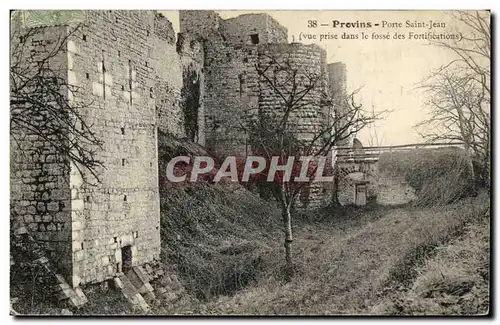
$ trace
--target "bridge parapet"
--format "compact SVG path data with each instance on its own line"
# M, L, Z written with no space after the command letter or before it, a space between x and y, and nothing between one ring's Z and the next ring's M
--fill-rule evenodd
M355 148L349 147L334 147L332 157L333 161L332 165L339 163L376 163L382 153L391 152L398 152L424 148L428 149L439 148L454 147L465 148L464 143L458 142L452 143L422 143L402 145Z

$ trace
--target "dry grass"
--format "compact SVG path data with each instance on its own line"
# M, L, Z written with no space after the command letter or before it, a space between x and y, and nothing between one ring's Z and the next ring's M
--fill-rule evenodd
M425 261L423 265L416 268L417 276L415 280L407 290L397 290L391 293L372 309L373 312L381 314L441 315L483 315L488 313L489 305L489 280L490 220L488 214L480 223L468 225L464 235L454 240L449 244L438 248L435 256Z
M206 300L221 294L230 294L245 287L254 280L259 272L266 268L261 257L262 252L270 249L267 243L273 243L279 235L277 226L279 212L273 205L263 201L256 195L237 185L223 184L219 185L198 184L183 188L169 188L169 197L162 210L162 237L164 257L164 263L173 267L180 276L187 291L199 299Z
M490 198L486 194L473 198L465 199L451 205L427 208L401 208L383 210L383 217L375 218L365 223L354 224L350 227L340 229L324 223L323 227L313 226L297 230L294 245L298 273L290 283L284 283L279 275L283 265L283 254L280 241L275 243L271 250L263 251L260 257L267 268L260 272L256 283L230 296L222 296L199 306L193 306L195 313L208 314L265 314L373 314L372 306L378 305L383 297L390 291L412 283L418 275L414 268L427 259L435 247L439 247L461 233L469 223L477 223L488 210Z
M397 176L404 176L409 185L413 187L417 192L418 199L416 203L421 206L427 205L452 203L472 193L473 187L472 173L471 168L472 166L470 158L463 149L457 148L439 148L437 149L418 149L401 152L383 153L380 157L378 164L380 171Z

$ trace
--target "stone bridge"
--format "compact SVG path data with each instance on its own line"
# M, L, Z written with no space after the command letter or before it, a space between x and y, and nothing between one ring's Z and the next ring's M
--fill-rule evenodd
M464 143L419 143L414 144L390 146L368 147L336 147L333 152L332 158L333 160L332 165L336 167L338 183L337 190L337 194L338 200L341 205L365 205L367 201L374 200L378 203L384 205L395 205L408 203L416 198L416 194L414 189L408 185L404 177L396 177L380 172L378 166L379 157L382 153L407 151L424 148L442 148L457 147L464 148Z

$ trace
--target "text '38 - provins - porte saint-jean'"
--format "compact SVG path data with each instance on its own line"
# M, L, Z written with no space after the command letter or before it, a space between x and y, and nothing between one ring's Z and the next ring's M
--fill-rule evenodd
M372 12L286 11L252 12L197 10L164 11L146 10L106 10L66 11L20 10L11 12L10 51L10 197L11 315L232 315L485 315L491 312L489 294L490 140L490 14L486 11L442 11ZM443 53L434 65L424 59Z

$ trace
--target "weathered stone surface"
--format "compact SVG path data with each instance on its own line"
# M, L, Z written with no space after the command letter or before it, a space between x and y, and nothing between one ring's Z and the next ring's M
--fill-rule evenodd
M130 262L132 267L160 258L160 204L157 142L160 132L186 137L207 147L215 153L251 154L248 135L240 128L261 111L274 110L278 104L277 96L266 89L254 66L266 64L266 54L290 54L297 68L311 69L325 75L326 88L326 52L315 45L287 44L287 30L266 14L246 15L223 21L214 11L180 11L180 34L176 41L172 25L165 17L153 11L115 10L87 11L84 27L71 35L65 47L51 62L69 84L79 86L82 91L66 94L69 101L78 105L82 100L89 103L80 113L97 138L103 141L103 149L96 152L96 159L102 161L104 168L98 170L100 182L96 187L87 185L73 162L68 164L49 142L30 132L25 133L22 141L12 141L11 195L12 217L18 221L38 239L52 252L51 258L57 258L62 276L71 280L73 288L89 282L98 282L121 275L125 264ZM309 96L313 103L300 110L293 116L303 137L310 137L323 120L319 117L324 108L322 92L318 90ZM69 34L68 26L40 27L41 33L31 46L45 52L52 41ZM307 196L323 203L330 193L312 186ZM88 174L90 182L96 181Z

